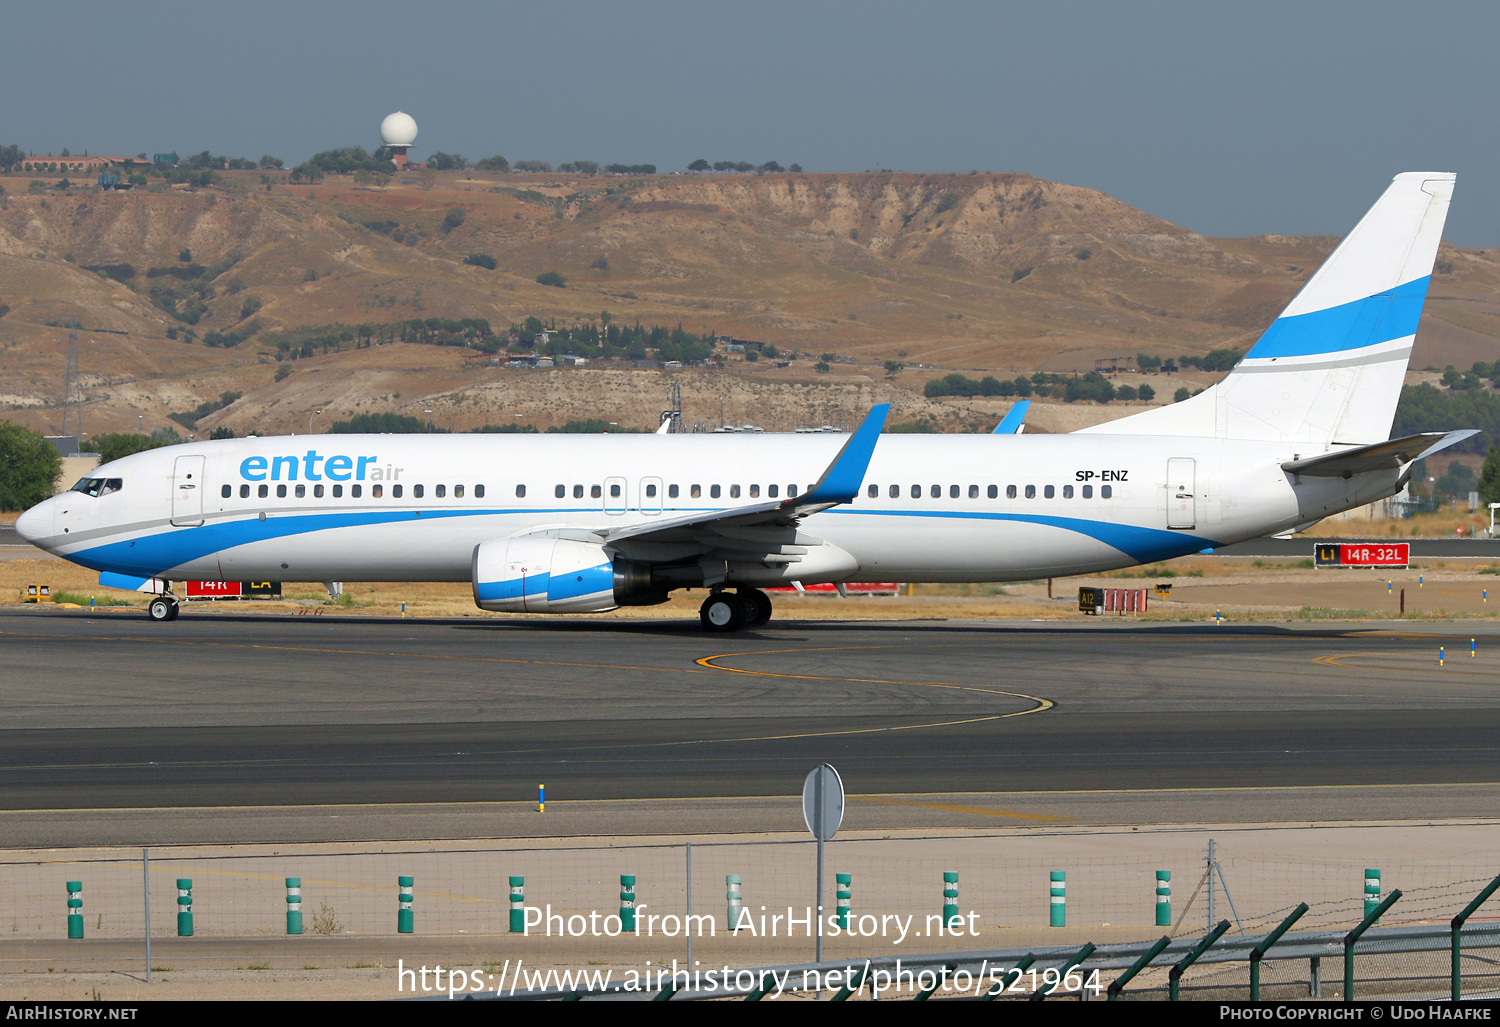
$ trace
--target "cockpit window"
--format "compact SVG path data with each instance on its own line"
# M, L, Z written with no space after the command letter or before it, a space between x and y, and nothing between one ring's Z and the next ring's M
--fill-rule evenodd
M93 497L97 497L120 491L122 487L122 478L82 478L71 490Z

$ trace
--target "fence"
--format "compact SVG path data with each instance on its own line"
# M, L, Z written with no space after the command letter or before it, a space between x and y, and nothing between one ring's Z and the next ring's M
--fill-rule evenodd
M150 918L156 938L177 935L180 910L190 910L192 938L287 938L289 878L296 879L303 935L397 939L403 927L419 939L490 935L498 952L521 951L544 933L548 906L556 924L548 958L628 963L717 956L742 966L812 957L814 940L799 921L814 901L814 844L811 840L619 845L370 848L299 846L271 852L235 848L153 849L149 863ZM834 840L827 847L829 918L837 895L849 932L825 939L831 959L911 953L1049 951L1097 940L1102 948L1166 934L1185 946L1221 919L1230 922L1223 952L1263 936L1305 903L1295 928L1264 961L1265 988L1286 990L1295 972L1312 979L1299 948L1310 936L1351 930L1399 888L1401 896L1360 944L1373 953L1401 938L1446 937L1446 924L1495 876L1492 849L1420 858L1302 859L1216 847L1207 859L1177 851L1151 855L1025 857L1013 835L936 835L922 838ZM142 850L77 853L0 853L0 942L143 938L144 894ZM1398 948L1370 959L1376 977L1442 977L1446 957L1426 948L1420 960ZM1467 929L1488 948L1500 942L1480 909ZM733 877L747 922L734 934L726 890ZM512 935L515 907L531 907L532 938ZM1209 969L1192 986L1212 989L1214 972L1239 982L1247 967ZM1493 987L1495 965L1474 956L1466 964ZM704 919L689 939L682 919L690 913ZM620 931L626 908L640 929Z

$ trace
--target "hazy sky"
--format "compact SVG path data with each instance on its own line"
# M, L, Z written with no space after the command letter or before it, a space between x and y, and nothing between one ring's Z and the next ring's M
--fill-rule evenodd
M1464 247L1500 247L1500 137L1496 131L1495 49L1500 40L1500 4L1439 2L1277 3L1060 2L1020 3L758 0L751 3L420 0L346 3L270 0L231 5L197 2L62 2L7 7L0 142L36 152L199 152L300 161L319 149L357 144L374 149L382 116L401 108L419 121L418 156L434 150L518 159L647 163L678 171L693 159L798 162L808 171L1017 171L1098 189L1205 235L1344 234L1397 171L1452 170L1460 176L1446 236Z

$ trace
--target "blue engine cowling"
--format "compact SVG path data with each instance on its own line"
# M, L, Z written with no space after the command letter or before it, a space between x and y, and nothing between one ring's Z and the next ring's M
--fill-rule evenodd
M621 605L643 605L666 600L666 590L653 589L649 568L612 557L602 544L549 537L529 536L485 541L474 548L471 577L476 605L483 610L502 612L603 612Z

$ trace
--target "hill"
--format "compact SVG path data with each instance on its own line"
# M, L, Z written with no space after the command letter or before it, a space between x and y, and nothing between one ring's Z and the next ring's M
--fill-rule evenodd
M1009 401L923 399L920 385L933 374L1092 370L1098 358L1146 352L1170 357L1250 344L1337 241L1327 238L1210 239L1146 214L1099 192L1019 175L809 174L607 177L484 174L470 171L400 176L386 188L361 187L339 175L310 186L255 172L227 172L212 188L117 192L20 188L29 176L7 175L0 207L0 305L0 398L14 419L57 430L68 320L80 322L86 430L151 428L232 390L245 397L198 423L261 431L306 431L308 415L391 409L461 428L521 416L542 426L588 415L649 427L666 397L661 373L619 369L517 372L492 365L472 351L414 344L357 349L357 325L387 325L415 318L484 319L499 332L530 317L561 326L602 322L659 324L756 340L810 356L779 369L767 361L681 375L690 420L731 420L824 421L849 416L875 396L898 398L898 415L949 427L983 424ZM1500 257L1444 247L1412 366L1458 364L1500 358ZM331 328L338 351L304 356L282 382L273 380L278 344L311 327ZM1124 412L1079 404L1050 414L1057 430ZM1161 403L1181 386L1200 387L1215 376L1150 377ZM888 359L909 365L889 382L880 364ZM823 354L838 355L825 375L810 366ZM494 257L495 269L463 262L470 254ZM546 271L562 276L564 289L537 283Z

